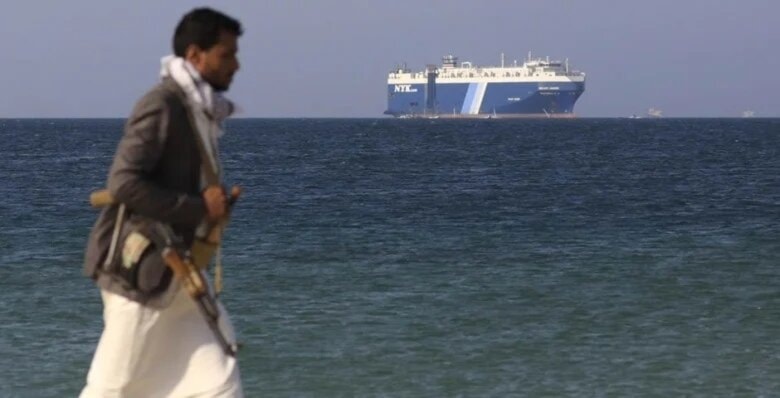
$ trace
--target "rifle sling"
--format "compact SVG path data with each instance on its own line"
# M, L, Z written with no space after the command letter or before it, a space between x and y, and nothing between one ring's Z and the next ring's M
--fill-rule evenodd
M216 172L217 166L211 162L211 158L208 154L203 141L203 136L199 130L197 121L194 115L194 111L185 94L180 89L179 94L185 108L201 158L201 170L208 186L220 184L219 177ZM222 292L222 278L221 245L217 242L215 253L215 278L214 280L215 294L218 295ZM221 223L208 223L206 235L203 240L206 241L214 228L218 228ZM208 265L211 255L205 255L206 259L204 264L197 264L205 268ZM218 159L217 147L215 145L214 150L214 159ZM197 251L195 245L192 247L193 253Z
M183 103L196 142L201 160L201 170L208 186L220 184L219 177L216 172L217 168L215 164L212 164L211 159L206 149L201 132L199 130L198 125L193 112L192 106L184 93L179 90L179 96ZM213 148L215 153L214 156L217 157L217 147Z

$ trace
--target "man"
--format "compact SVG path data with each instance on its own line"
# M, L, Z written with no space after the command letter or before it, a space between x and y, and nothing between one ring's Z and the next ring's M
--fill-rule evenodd
M233 110L233 105L219 94L227 90L239 65L237 58L237 39L243 33L239 21L211 9L200 8L186 14L176 28L173 40L174 55L162 59L161 82L139 100L128 120L109 173L108 188L115 201L124 204L130 217L143 217L167 224L189 247L197 236L204 236L204 225L226 216L228 199L223 189L217 185L208 185L203 171L210 166L220 176L217 138L222 134L221 123ZM193 301L165 266L146 275L143 289L121 281L121 277L104 264L111 242L118 212L116 204L102 211L90 235L85 258L85 273L97 281L104 305L104 330L94 356L81 397L241 397L243 393L236 358L225 353ZM220 307L220 330L231 343L236 341L225 308Z

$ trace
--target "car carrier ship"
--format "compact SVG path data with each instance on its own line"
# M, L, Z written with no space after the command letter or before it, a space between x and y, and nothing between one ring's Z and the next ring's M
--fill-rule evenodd
M441 65L427 65L424 71L413 72L402 65L389 73L387 83L387 110L383 113L401 118L437 118L441 117L464 118L561 117L574 117L574 105L585 89L585 73L570 68L568 59L563 62L531 57L530 52L527 59L520 65L515 61L507 66L501 53L501 65L482 67L474 65L470 62L459 62L457 57L450 55L443 56Z

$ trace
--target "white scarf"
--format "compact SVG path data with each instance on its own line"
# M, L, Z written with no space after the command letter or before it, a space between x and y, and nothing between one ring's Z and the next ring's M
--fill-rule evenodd
M203 79L193 65L180 57L170 55L162 58L160 76L163 78L170 77L180 86L186 95L197 126L193 126L200 135L211 161L214 171L217 175L221 174L218 151L218 140L224 133L222 126L222 122L235 111L233 103L217 92Z

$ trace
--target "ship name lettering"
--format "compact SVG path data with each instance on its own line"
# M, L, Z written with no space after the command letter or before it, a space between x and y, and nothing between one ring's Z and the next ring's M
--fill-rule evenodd
M399 93L399 92L404 93L414 93L418 91L417 88L412 88L412 85L395 85L394 88L394 92Z

